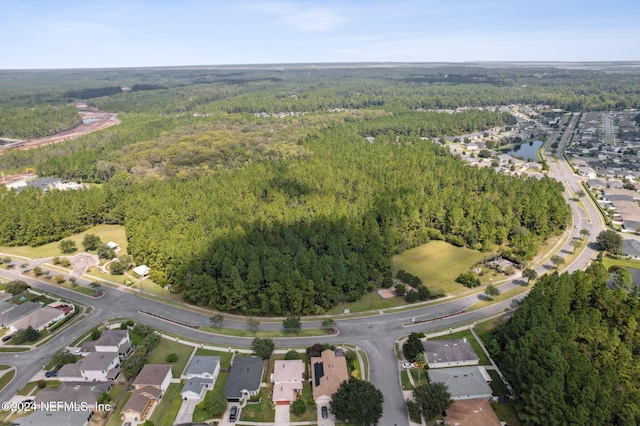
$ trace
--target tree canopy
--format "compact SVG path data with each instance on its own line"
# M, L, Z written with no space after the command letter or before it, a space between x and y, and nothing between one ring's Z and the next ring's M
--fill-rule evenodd
M508 323L498 328L489 347L514 389L520 417L524 422L539 425L594 424L631 425L640 422L639 362L640 332L638 325L640 317L640 302L637 296L622 290L610 290L608 286L609 274L601 263L596 262L582 273L542 275Z
M344 381L336 392L332 397L330 404L331 412L335 415L338 420L348 422L360 426L364 426L377 425L378 421L382 415L383 395L375 386L368 382L351 377L348 381Z

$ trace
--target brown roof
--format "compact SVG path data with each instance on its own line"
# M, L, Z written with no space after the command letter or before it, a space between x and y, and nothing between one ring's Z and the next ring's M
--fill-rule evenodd
M171 365L157 364L146 364L142 369L136 378L133 383L134 387L149 386L161 386L163 381L169 372L171 375Z
M468 399L466 400L456 400L447 410L445 419L448 425L453 426L500 426L501 424L497 416L493 410L487 399Z
M153 401L159 399L160 395L160 390L154 387L142 387L134 390L132 395L122 410L123 412L127 411L131 411L136 412L141 414L145 412L149 405L153 404Z
M313 390L313 396L314 400L324 395L331 396L337 391L343 381L348 380L349 376L345 357L341 356L336 357L334 350L328 349L321 353L321 357L311 357L311 367Z

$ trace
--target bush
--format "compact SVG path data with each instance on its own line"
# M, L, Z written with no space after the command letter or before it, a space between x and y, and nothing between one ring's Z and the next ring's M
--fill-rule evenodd
M40 389L42 389L46 387L46 383L44 379L39 379L37 383L37 387Z
M69 260L67 259L60 259L60 263L63 267L68 268L71 264Z
M179 358L177 354L176 353L172 353L166 356L166 362L170 363L174 363L178 361Z
M72 240L66 239L68 240L64 240L60 241L59 246L60 251L65 254L70 254L75 252L77 249L76 243Z
M55 276L54 280L55 278L56 283L61 284L65 282L66 280L64 276L65 275L60 274L56 276Z
M457 282L469 288L480 286L480 280L473 273L467 272L468 273L463 273L458 276L455 280Z
M297 398L291 405L291 411L294 415L299 416L301 416L305 413L306 409L306 405L302 398Z
M405 296L405 301L409 303L413 303L418 301L419 298L418 293L417 291L408 291L406 295Z
M300 355L297 351L293 350L289 350L285 355L285 360L296 360L300 359Z

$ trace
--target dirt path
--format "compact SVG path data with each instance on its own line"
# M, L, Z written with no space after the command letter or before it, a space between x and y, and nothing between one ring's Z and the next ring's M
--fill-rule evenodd
M107 113L94 110L88 109L79 112L84 122L75 127L50 136L34 139L16 141L5 145L0 146L0 155L5 152L11 149L16 149L25 150L57 143L82 136L120 123L115 113Z

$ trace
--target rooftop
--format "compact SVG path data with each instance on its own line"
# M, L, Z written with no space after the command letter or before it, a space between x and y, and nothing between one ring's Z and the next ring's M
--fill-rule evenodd
M452 398L463 398L475 395L486 395L490 396L492 392L491 388L487 382L490 378L483 367L475 366L433 369L428 370L429 382L434 382L443 383L447 388Z
M349 376L345 356L336 356L333 350L327 349L322 352L320 357L311 357L311 365L313 392L314 400L324 395L332 396L338 389L343 381L348 380Z
M427 363L428 364L448 362L455 362L474 361L479 362L479 358L471 345L465 337L460 339L436 340L428 340L423 342L423 346Z
M160 387L167 375L167 374L171 375L171 365L159 364L146 364L135 379L133 383L134 387L143 386L156 386Z
M257 390L260 386L263 371L264 367L262 359L258 357L254 357L236 356L233 361L226 384L223 391L223 395L228 398L242 398L242 390Z
M195 355L191 360L186 370L185 375L190 376L201 375L205 373L213 374L220 362L220 356L199 356Z
M465 400L456 400L446 411L446 424L453 426L501 426L500 421L487 399L469 399Z

